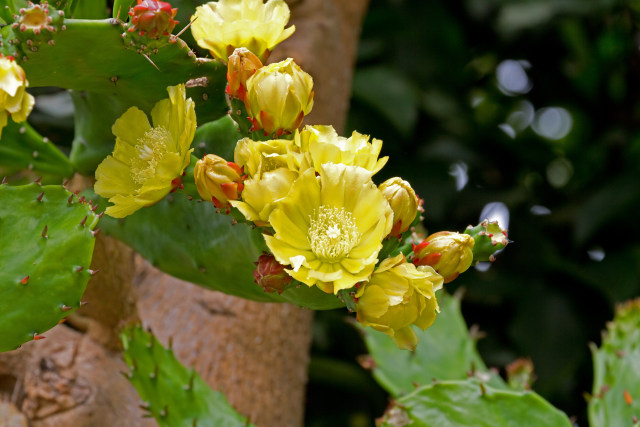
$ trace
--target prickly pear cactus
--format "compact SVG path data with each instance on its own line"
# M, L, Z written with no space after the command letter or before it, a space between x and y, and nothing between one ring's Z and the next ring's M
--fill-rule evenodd
M640 419L640 298L620 305L616 308L614 320L608 324L601 347L591 346L594 365L594 379L592 395L589 401L588 412L591 427L617 427L637 425Z
M73 310L79 307L87 282L93 273L89 268L95 241L94 228L99 218L93 211L90 203L59 186L42 186L36 183L23 186L0 185L0 242L2 249L0 260L0 352L14 349L28 341L44 338L43 333L56 325Z
M504 230L499 226L497 221L491 222L486 219L475 226L468 226L464 233L472 236L475 242L473 249L474 262L483 261L493 261L495 252L505 248L509 242L507 234L507 230Z
M140 327L130 327L121 334L123 344L125 361L131 370L127 377L135 387L144 402L143 406L157 421L160 426L237 427L250 425L247 420L232 408L221 393L211 389L195 371L187 369L176 358L171 349L164 348L152 334L146 332Z
M378 426L389 427L400 427L408 425L412 427L501 427L505 426L532 427L548 426L559 427L571 427L572 423L566 415L534 392L526 392L496 389L474 379L462 381L444 381L421 387L401 398L396 400L394 404L377 423Z

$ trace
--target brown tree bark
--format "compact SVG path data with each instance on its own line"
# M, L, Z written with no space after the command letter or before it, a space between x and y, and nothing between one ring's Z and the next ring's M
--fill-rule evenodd
M233 406L258 426L302 426L312 313L287 304L261 304L206 290L163 274L141 259L134 261L131 250L111 239L99 239L92 267L102 271L90 281L85 299L90 303L68 321L73 328L59 326L46 334L47 339L25 344L20 350L0 355L0 396L12 396L0 408L0 422L4 413L22 423L14 408L19 408L33 426L147 426L156 423L142 418L136 391L119 372L127 370L118 350L117 330L123 323L139 318L165 343L172 337L174 351L182 362L195 368L209 384L223 392ZM289 0L293 22L298 29L293 36L276 49L270 60L292 57L314 78L315 104L307 123L333 124L339 132L343 129L349 101L351 79L359 30L368 0Z

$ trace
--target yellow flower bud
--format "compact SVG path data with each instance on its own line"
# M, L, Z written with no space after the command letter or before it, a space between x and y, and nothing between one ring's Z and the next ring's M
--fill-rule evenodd
M430 267L416 268L412 263L407 263L403 254L394 257L385 259L374 272L369 281L360 285L356 294L357 304L357 318L360 323L385 333L391 337L399 348L415 350L418 339L411 327L412 323L424 330L432 324L439 309L434 292L442 286L443 278Z
M244 187L243 183L245 176L241 167L232 162L228 162L224 159L216 155L209 154L198 160L194 168L194 178L198 192L204 200L212 201L217 208L222 209L229 209L229 200L238 200Z
M379 188L389 203L394 213L394 225L390 234L392 236L398 236L407 231L417 215L418 209L419 201L414 191L408 182L398 177L394 177L382 183Z
M309 114L313 106L313 78L303 70L290 58L261 68L247 81L247 93L245 104L254 126L253 130L264 129L266 134L275 134L279 136L285 133L290 133L299 127L305 115Z
M2 133L2 129L6 126L9 115L16 123L25 121L33 108L35 102L34 97L26 92L25 89L28 85L24 71L15 61L13 57L0 55L0 137Z
M314 167L318 173L322 164L331 163L359 166L370 171L375 175L386 163L389 157L378 158L382 145L382 141L375 138L369 143L369 136L354 131L349 138L339 136L332 126L317 125L307 126L295 135L295 143L305 155L301 170L305 170L310 167Z
M246 48L237 48L229 58L227 76L228 83L227 92L231 97L238 98L244 102L246 98L246 81L254 74L256 70L262 67L263 65L259 58Z
M268 0L265 5L262 0L221 0L210 2L196 8L195 14L191 19L193 37L201 47L209 50L214 57L226 62L229 55L238 47L245 47L259 57L262 62L266 61L271 50L278 44L289 37L295 30L295 26L284 29L289 20L290 14L288 6L283 0Z
M444 283L448 283L452 281L461 273L465 271L471 266L473 259L473 248L475 243L473 239L470 235L446 231L442 231L431 235L418 245L413 245L413 251L415 256L413 262L417 265L425 265L432 266L438 273L444 277Z

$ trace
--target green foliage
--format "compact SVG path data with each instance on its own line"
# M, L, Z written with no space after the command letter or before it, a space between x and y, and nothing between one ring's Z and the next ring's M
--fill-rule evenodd
M4 166L10 169L27 169L63 177L71 177L74 169L69 160L53 143L39 134L27 123L16 123L9 119L7 126L2 131L2 138L0 142L0 166Z
M617 306L613 322L608 323L601 347L591 346L594 365L594 378L592 395L589 401L588 412L591 427L615 427L630 426L637 423L640 416L640 298Z
M0 184L0 243L2 250L0 261L0 352L11 350L28 341L39 338L41 334L53 327L72 310L79 307L81 298L91 274L90 266L95 239L92 230L98 221L89 204L59 186L43 186L33 183L28 185L15 187Z
M130 327L123 332L121 336L124 348L124 358L130 369L129 379L136 389L144 402L143 406L157 421L161 427L189 426L232 427L251 426L246 420L231 407L222 393L212 390L196 372L185 367L177 360L171 349L164 348L152 334L146 332L140 327Z
M234 152L236 143L240 137L237 125L227 114L220 119L200 125L196 131L193 144L194 150L194 154L197 158L201 158L206 154L216 154L230 161L234 160Z
M190 201L184 194L175 194L152 206L141 210L122 220L104 217L100 223L104 231L129 245L161 270L176 277L216 290L256 301L271 302L288 302L317 310L338 308L344 306L335 296L324 293L316 287L310 288L304 285L287 289L282 295L266 293L261 287L254 283L253 274L255 261L266 247L259 229L253 229L244 224L232 225L232 218L218 213L212 203L202 203L195 200Z
M388 411L380 425L387 427L396 427L408 425L415 427L538 427L542 426L571 427L572 423L565 414L554 407L534 392L527 391L521 392L494 388L473 379L462 381L444 381L421 387L411 393L396 400L395 405Z
M431 327L424 331L414 328L419 340L418 346L414 352L400 351L387 335L369 328L363 329L367 347L375 363L373 373L375 379L393 396L397 397L412 390L418 385L429 384L434 381L457 380L465 379L471 374L497 388L508 388L503 380L496 374L488 370L477 351L475 340L470 336L460 310L460 298L439 291L440 312Z

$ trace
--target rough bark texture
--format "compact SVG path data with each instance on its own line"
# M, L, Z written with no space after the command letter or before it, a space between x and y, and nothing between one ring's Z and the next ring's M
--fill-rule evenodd
M32 426L143 426L156 424L151 420L141 418L140 400L133 388L119 372L127 370L119 354L116 330L122 323L138 317L165 343L172 337L174 350L183 363L194 366L207 382L226 394L231 404L258 426L300 426L303 422L303 405L311 330L312 312L284 304L260 304L206 290L160 273L143 260L136 260L135 278L131 251L111 239L101 239L98 243L92 268L102 270L90 283L85 299L90 303L68 322L78 330L62 326L48 332L45 340L25 344L21 349L0 356L0 421L11 418L18 426L25 421L15 409L19 408L29 419ZM291 0L292 21L298 31L274 52L271 61L291 56L314 77L316 95L314 108L307 123L333 124L339 132L343 129L349 100L352 71L361 21L369 0Z

